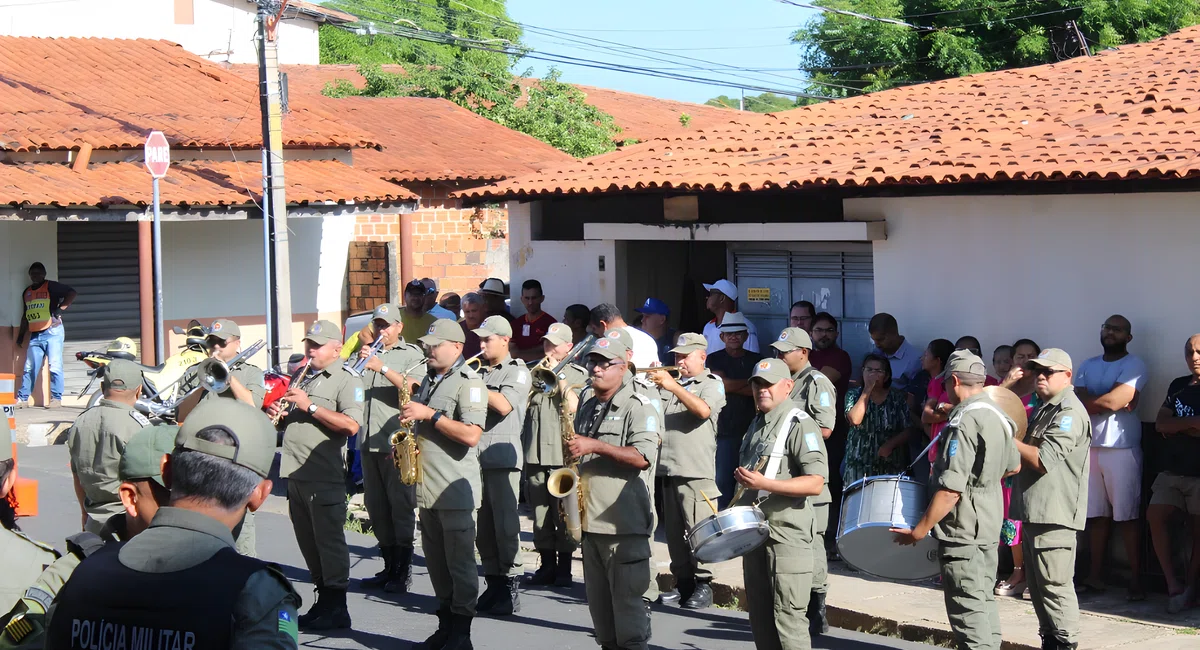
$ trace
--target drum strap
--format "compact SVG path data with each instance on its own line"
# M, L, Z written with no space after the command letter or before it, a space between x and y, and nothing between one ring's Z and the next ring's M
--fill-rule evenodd
M796 407L783 418L778 427L775 441L763 474L768 480L774 480L780 469L785 454L786 444L789 437L791 424L804 416L804 412ZM758 496L760 500L769 497L769 492L760 489Z

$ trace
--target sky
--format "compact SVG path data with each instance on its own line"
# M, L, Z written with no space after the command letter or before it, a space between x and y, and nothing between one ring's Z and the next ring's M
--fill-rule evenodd
M803 89L802 75L796 68L800 48L789 43L790 34L812 15L813 11L768 0L507 0L509 18L526 26L522 42L540 52L644 68L668 69L672 73L785 91ZM736 99L742 90L726 85L667 79L564 63L549 63L526 58L518 63L515 70L519 75L532 66L535 76L543 76L552 65L562 71L564 81L698 103L723 94ZM620 46L633 46L644 50L632 50ZM729 70L730 66L753 71ZM746 90L748 96L762 91ZM713 71L724 66L725 72Z

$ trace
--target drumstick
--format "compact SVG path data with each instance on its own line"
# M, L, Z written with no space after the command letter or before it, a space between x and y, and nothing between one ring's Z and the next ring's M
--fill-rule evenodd
M702 491L699 491L701 495L708 504L713 511L714 515L719 513L717 507L713 501Z

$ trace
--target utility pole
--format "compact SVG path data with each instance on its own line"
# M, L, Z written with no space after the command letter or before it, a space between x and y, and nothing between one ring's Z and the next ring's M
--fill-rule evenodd
M745 111L744 103L745 105L745 89L742 87L739 102L739 111Z
M1075 20L1069 20L1068 25L1073 31L1082 52L1085 57L1090 57L1090 50L1087 45L1087 41L1082 34Z
M285 194L280 76L275 29L289 0L257 0L260 107L262 124L263 162L263 187L262 206L264 225L265 272L267 308L267 346L270 366L274 366L287 359L293 351L289 243Z

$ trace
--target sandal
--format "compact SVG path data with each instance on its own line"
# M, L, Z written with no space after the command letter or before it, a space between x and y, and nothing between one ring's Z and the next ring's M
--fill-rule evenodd
M1011 584L1007 580L1003 580L995 587L994 592L995 596L1010 597L1018 597L1026 590L1026 582L1023 581L1015 584Z
M1101 593L1106 590L1106 586L1102 584L1098 584L1090 583L1085 581L1080 583L1075 586L1075 590L1078 595L1095 594Z

